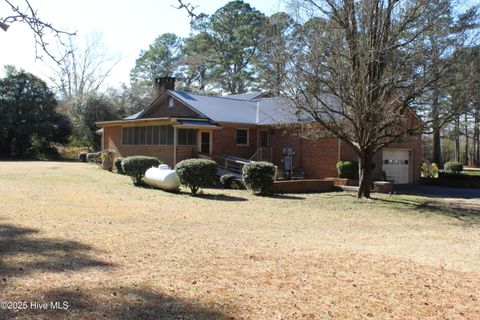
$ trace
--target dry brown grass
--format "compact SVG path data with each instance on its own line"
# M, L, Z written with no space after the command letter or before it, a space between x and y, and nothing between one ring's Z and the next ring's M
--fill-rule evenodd
M37 319L309 319L464 319L478 319L480 312L480 204L476 200L457 204L416 197L381 197L376 201L360 201L345 193L298 195L258 198L244 191L205 190L206 195L198 197L133 187L129 178L102 171L94 165L75 163L29 162L0 162L0 301L69 301L69 310L0 310L0 318Z

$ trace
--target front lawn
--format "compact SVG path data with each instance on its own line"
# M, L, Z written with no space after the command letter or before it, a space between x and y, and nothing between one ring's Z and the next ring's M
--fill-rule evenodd
M129 177L109 173L91 164L48 162L0 162L0 300L29 302L26 310L0 310L0 318L35 319L371 319L424 319L475 319L480 313L480 200L456 202L409 196L378 196L376 201L356 200L352 194L338 193L257 197L244 191L204 190L205 194L196 197L133 186ZM68 310L39 310L33 302L41 302L68 301Z

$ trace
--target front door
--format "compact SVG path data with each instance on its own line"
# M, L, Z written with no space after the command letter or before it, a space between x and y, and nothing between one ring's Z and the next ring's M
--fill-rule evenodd
M201 132L201 144L200 149L201 153L210 154L210 132Z

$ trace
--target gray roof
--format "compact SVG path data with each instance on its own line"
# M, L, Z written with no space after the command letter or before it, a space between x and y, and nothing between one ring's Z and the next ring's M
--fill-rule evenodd
M289 100L285 98L263 98L248 100L237 99L239 95L233 96L208 96L184 92L169 91L169 93L189 106L196 111L214 121L221 122L253 124L274 124L286 122L297 122L298 118L295 114L293 108L289 107ZM259 96L259 93L252 93L252 96Z
M195 127L210 128L220 128L220 127L213 123L209 121L188 120L179 120L179 123L183 126Z
M250 92L241 94L237 94L225 96L227 98L231 98L239 100L252 100L258 98L265 95L267 93L259 91L261 92Z
M266 125L274 124L298 122L307 120L305 115L299 115L295 113L295 108L290 107L290 101L286 98L277 97L273 98L255 98L262 96L263 92L255 92L237 95L223 96L210 96L193 93L168 90L168 93L178 99L201 115L213 121L218 122ZM124 119L127 120L140 119L144 112L140 112Z
M123 119L126 120L133 120L138 118L144 111L145 110L142 110L138 112Z

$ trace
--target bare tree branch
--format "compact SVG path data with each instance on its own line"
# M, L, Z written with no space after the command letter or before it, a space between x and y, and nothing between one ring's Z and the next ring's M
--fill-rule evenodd
M178 6L171 6L177 9L185 9L190 17L193 19L196 18L198 18L198 15L193 11L198 7L196 7L189 3L183 3L183 1L182 0L178 0Z
M37 12L33 8L28 0L24 0L24 9L9 0L4 0L10 9L12 14L4 17L0 17L0 28L6 32L7 32L10 26L15 23L22 23L27 25L34 34L35 48L36 58L42 60L42 55L40 51L47 55L51 59L58 64L70 52L66 52L64 56L58 57L54 55L49 47L50 44L47 39L47 33L51 34L64 46L64 36L72 36L76 34L75 32L70 32L58 29L51 24L42 20L38 17Z

